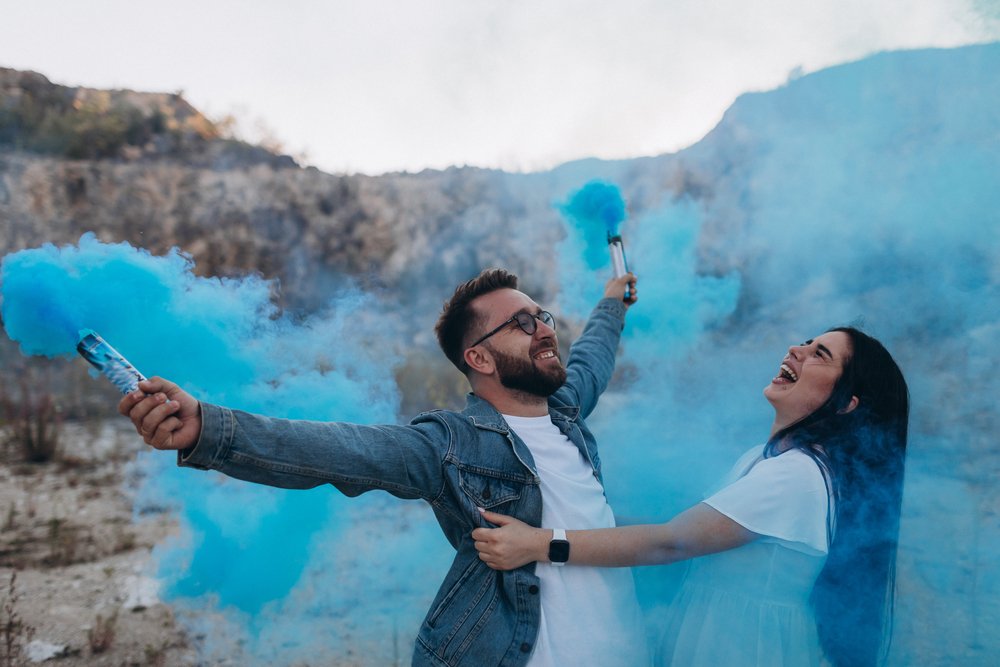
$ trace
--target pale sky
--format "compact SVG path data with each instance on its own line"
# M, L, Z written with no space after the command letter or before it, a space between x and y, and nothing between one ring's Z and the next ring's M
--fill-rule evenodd
M674 152L702 139L740 93L779 87L793 71L810 72L886 50L954 46L1000 40L1000 0L175 0L169 3L140 0L0 0L0 66L39 71L58 84L182 93L188 101L213 118L236 115L242 136L253 141L273 137L290 153L325 171L375 173L466 165L532 172L584 157L620 158Z

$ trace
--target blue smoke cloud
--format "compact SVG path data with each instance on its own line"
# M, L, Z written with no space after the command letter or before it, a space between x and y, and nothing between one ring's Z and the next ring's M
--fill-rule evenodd
M598 269L607 266L610 262L607 252L607 238L618 234L620 223L626 219L626 209L625 202L618 187L611 183L595 180L589 182L572 194L560 208L564 216L579 232L585 247L584 257L589 268Z
M76 246L31 248L5 257L0 271L3 287L2 312L7 332L26 353L53 356L74 355L77 329L94 328L147 376L160 375L176 381L201 399L274 416L369 423L394 421L398 397L392 373L393 359L372 317L373 297L356 292L342 292L324 313L296 322L278 312L270 298L274 285L253 275L239 280L196 277L191 259L176 249L160 258L126 244L103 244L87 233ZM346 561L358 585L377 591L392 567L405 570L407 584L396 583L391 609L383 607L381 621L340 639L352 647L369 643L374 656L384 655L393 631L406 654L409 634L434 593L433 581L414 572L448 565L447 546L428 515L410 517L410 529L399 539L389 540L374 554L363 554L365 542L374 541L358 517L382 512L387 498L353 501L358 513L347 512L333 490L287 491L256 486L176 468L171 457L148 451L139 460L150 481L141 489L136 508L170 506L182 512L183 536L156 549L165 598L194 613L187 617L203 634L206 621L215 628L203 647L205 656L225 657L238 640L259 664L314 659L337 646L319 627L333 613L348 614L359 599L329 594L345 587L336 563ZM405 630L388 628L402 616ZM409 569L393 565L393 560L410 562Z
M959 50L886 54L798 79L780 90L740 97L711 136L676 157L687 174L713 174L687 195L634 212L628 235L632 267L640 277L640 302L629 316L620 363L631 381L609 394L592 422L601 444L609 496L621 521L664 520L697 501L743 450L766 439L772 413L761 393L788 347L836 325L857 323L884 342L901 366L911 390L911 424L897 577L898 591L891 664L991 664L1000 647L993 628L1000 619L1000 581L992 574L1000 549L995 513L997 494L995 380L989 342L1000 332L1000 127L994 110L1000 102L1000 89L991 73L1000 63L1000 44ZM684 566L638 569L639 587L649 607L664 603ZM686 220L694 236L691 280L678 279L677 248L678 220ZM938 612L944 605L957 611L945 618ZM663 287L675 284L682 289L670 294Z

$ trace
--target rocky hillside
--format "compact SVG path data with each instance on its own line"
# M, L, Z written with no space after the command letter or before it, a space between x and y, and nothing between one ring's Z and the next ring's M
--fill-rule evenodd
M485 265L499 263L522 269L538 247L550 247L563 233L553 204L585 180L608 172L649 186L630 203L641 210L644 200L681 192L686 176L669 173L671 160L613 164L595 161L568 166L545 174L521 175L471 168L372 177L334 175L295 166L291 159L221 138L220 129L177 95L92 90L54 85L37 73L0 69L0 254L46 243L72 243L85 231L94 231L104 241L126 241L158 254L175 245L192 255L200 274L225 276L256 271L281 280L284 303L308 309L321 305L338 281L349 275L370 286L407 286L431 262L436 269L432 278L449 286ZM551 289L555 281L544 265L531 271L538 288Z
M71 159L114 159L131 162L167 158L179 159L188 164L212 165L223 168L236 164L268 163L277 166L294 167L292 158L272 154L260 148L226 137L225 125L211 121L183 99L181 94L149 93L126 90L102 90L54 84L40 73L0 68L0 146Z

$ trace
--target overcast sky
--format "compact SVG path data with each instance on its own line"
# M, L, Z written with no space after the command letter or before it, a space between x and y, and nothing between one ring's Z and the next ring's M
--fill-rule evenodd
M628 157L676 151L701 139L740 93L779 87L794 70L809 72L885 50L970 44L1000 39L1000 0L176 0L168 3L139 0L0 0L0 66L39 71L58 84L165 92L179 92L213 119L235 114L241 134L250 140L275 139L289 152L326 171L375 173L464 165L535 171L581 157Z

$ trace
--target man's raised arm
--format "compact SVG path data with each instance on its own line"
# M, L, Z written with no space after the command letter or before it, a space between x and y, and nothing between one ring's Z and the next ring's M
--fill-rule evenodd
M582 333L572 345L566 366L567 381L564 387L573 392L584 417L588 416L596 406L598 400L610 380L614 367L616 353L626 311L638 298L635 274L629 273L619 278L613 278L606 283L604 297L596 306ZM629 298L625 298L625 287L629 288Z

